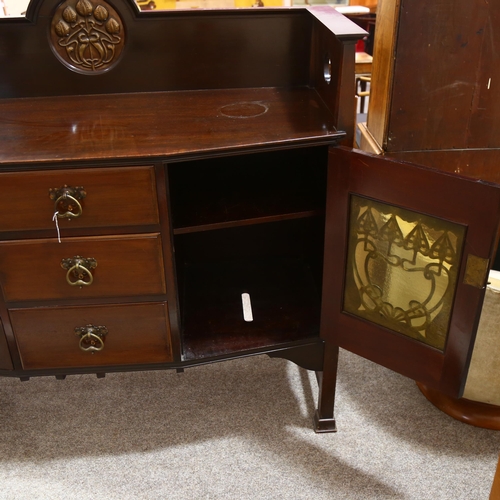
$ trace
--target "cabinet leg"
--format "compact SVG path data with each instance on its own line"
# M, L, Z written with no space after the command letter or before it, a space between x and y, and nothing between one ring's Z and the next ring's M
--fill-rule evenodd
M339 349L337 346L332 346L327 342L325 346L325 354L323 372L318 374L319 390L318 408L315 413L314 420L314 429L316 433L335 432L337 431L334 415L334 407L337 372Z

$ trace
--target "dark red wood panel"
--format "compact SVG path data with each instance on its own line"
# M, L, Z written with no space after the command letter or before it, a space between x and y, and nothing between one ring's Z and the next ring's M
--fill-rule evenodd
M255 86L285 86L306 85L308 81L308 64L312 19L306 10L288 9L269 11L250 9L244 12L198 11L137 13L132 1L116 0L112 4L122 17L127 40L119 62L110 71L97 75L83 75L66 68L54 55L48 43L48 33L54 10L61 1L57 0L34 1L28 14L32 21L0 19L0 68L0 97L11 97L67 95L66 105L72 108L79 106L78 95L100 93L227 88Z
M93 228L111 226L158 224L159 219L156 198L156 189L153 168L148 166L121 168L117 166L112 168L68 169L32 172L10 172L0 173L0 232L35 230L56 230L53 216L55 209L55 200L50 200L49 189L59 189L65 186L82 187L87 195L80 201L82 208L81 216L74 218L61 218L58 223L64 234L68 228ZM13 196L16 192L21 194Z
M496 184L500 184L500 170L498 167L500 164L500 149L458 149L456 150L426 151L413 151L391 152L386 156L393 158L422 165L452 173L478 179Z
M332 148L330 152L325 249L324 282L322 310L322 338L450 395L458 396L467 369L485 290L463 283L466 259L471 254L486 259L491 258L495 246L500 210L500 191L497 187L423 168L339 148ZM447 344L443 352L379 326L343 312L343 296L350 194L368 197L378 201L461 224L466 227L466 236L461 261Z
M24 369L66 368L100 366L119 364L163 363L171 362L172 358L167 303L147 303L139 304L116 305L85 307L69 307L22 309L11 310L10 314ZM79 338L75 333L75 327L83 327L89 324L106 327L108 331L104 338L104 348L98 352L85 352L79 348Z
M161 295L166 292L161 245L159 235L154 233L150 234L90 237L80 238L63 238L59 244L57 238L49 239L7 241L0 243L0 260L2 264L1 286L6 301L83 299L84 298L120 297L138 295ZM94 278L85 271L80 279L88 283L92 279L92 283L86 286L70 285L66 278L69 269L62 268L61 263L64 259L73 259L77 256L95 259L97 263L95 269L88 269ZM69 281L76 282L77 278L70 272Z

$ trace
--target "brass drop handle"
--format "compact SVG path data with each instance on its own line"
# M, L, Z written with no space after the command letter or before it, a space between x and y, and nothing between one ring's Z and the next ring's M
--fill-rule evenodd
M104 326L96 326L89 324L83 327L75 327L74 331L76 335L80 337L79 348L83 351L92 353L102 351L104 347L104 338L108 332L107 328Z
M59 219L66 218L76 218L81 216L83 212L83 209L80 201L86 197L86 193L83 187L72 187L65 185L60 188L53 188L49 189L49 198L54 201L54 211Z
M61 267L67 270L66 277L67 283L72 286L90 286L93 282L94 278L92 272L97 266L97 261L93 258L84 258L80 256L74 256L76 257L62 259L61 263Z

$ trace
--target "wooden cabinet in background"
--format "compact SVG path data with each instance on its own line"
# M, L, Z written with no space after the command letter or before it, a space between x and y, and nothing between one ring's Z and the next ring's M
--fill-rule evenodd
M442 2L414 2L410 0L381 0L378 5L372 76L366 135L361 145L362 149L407 161L411 161L437 169L499 183L500 139L496 131L500 124L500 68L495 50L500 44L500 34L496 27L500 21L500 5L496 2L484 2L480 0L466 0Z

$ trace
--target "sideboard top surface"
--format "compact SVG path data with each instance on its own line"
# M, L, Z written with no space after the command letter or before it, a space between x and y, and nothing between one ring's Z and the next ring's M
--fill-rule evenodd
M332 8L214 11L140 14L132 0L53 0L33 0L29 6L26 19L0 20L0 169L33 168L37 165L60 165L66 162L125 161L164 159L171 160L333 143L352 134L353 112L354 44L365 32Z
M213 153L221 154L275 147L289 147L331 143L345 134L336 130L333 117L314 89L305 88L281 89L273 88L245 89L120 94L14 99L0 100L0 165L86 161L116 159L197 157Z

